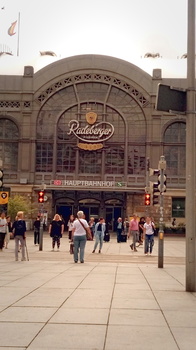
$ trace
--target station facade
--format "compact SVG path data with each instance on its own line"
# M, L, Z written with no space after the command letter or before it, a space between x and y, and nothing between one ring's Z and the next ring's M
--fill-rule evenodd
M116 58L99 55L81 55L60 60L47 66L35 73L32 66L25 66L23 76L0 76L0 153L4 174L4 186L9 187L11 195L19 194L26 197L35 213L28 215L33 218L41 211L45 213L48 220L51 220L56 212L63 216L66 222L71 214L81 210L85 211L86 218L104 216L114 230L116 220L119 216L128 217L135 213L139 216L152 215L156 221L159 216L159 206L146 207L144 201L145 186L149 186L149 181L156 181L156 178L150 178L148 168L157 169L160 157L164 154L167 164L167 191L164 195L164 222L171 222L172 217L176 217L178 222L184 222L185 214L185 166L186 144L186 120L185 115L161 112L154 109L158 83L170 85L180 88L186 88L186 79L162 79L161 69L154 69L151 76L133 64ZM38 191L45 186L45 200L43 205L38 204Z

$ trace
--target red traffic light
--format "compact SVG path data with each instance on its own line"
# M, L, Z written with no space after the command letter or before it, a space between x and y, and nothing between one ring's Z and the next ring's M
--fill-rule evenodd
M38 201L39 203L43 203L44 201L44 191L39 191L38 194Z
M145 194L145 205L148 206L150 205L150 194Z

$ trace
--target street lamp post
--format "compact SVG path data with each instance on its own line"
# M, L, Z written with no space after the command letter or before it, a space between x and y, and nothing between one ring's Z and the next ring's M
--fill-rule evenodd
M195 154L196 156L195 147L195 100L195 0L188 0L188 25L187 58L187 102L186 125L186 291L192 292L196 292L196 242L195 238L196 236L195 227L196 229L195 220L196 213L195 210Z

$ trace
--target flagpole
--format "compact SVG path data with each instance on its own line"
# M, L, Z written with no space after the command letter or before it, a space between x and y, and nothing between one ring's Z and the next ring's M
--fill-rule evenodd
M19 49L20 35L20 11L18 14L18 32L17 47L17 56L19 56Z

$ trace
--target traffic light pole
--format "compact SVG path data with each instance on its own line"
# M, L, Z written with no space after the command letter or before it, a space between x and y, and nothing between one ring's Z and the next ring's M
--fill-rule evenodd
M163 204L163 200L164 184L164 180L165 174L164 174L166 167L166 163L164 155L163 157L162 155L159 162L160 176L160 209L159 228L158 247L158 268L163 268L164 254L164 239L163 216L164 209Z
M188 0L188 34L187 57L187 101L186 124L186 291L191 292L196 292L196 219L195 214L196 210L195 195L195 158L196 154L195 149L195 116L196 111L195 100L195 68L195 0Z
M39 251L42 251L43 249L43 208L41 211L42 216L41 214L40 226L40 230L39 243Z

